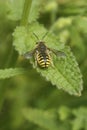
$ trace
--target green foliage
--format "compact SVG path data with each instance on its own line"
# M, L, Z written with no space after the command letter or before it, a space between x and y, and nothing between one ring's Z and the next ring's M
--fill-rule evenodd
M24 0L18 0L20 1L14 0L16 1L12 0L14 1L8 0L8 4L7 2L8 8L8 12L9 12L7 16L8 16L9 19L17 21L21 19L22 18L22 14L24 5ZM31 22L35 21L38 17L40 8L41 0L35 1L37 0L33 0L32 3L29 16L28 17L29 22Z
M71 124L72 130L74 130L87 129L87 108L83 107L81 107L81 108L70 111L70 109L66 107L63 107L63 106L58 110L60 111L60 110L61 108L61 112L60 112L59 113L58 116L55 110L49 110L47 111L38 109L34 109L30 108L26 109L23 110L23 114L26 120L27 119L29 121L30 121L40 126L49 130L53 130L53 129L57 130L59 128L61 130L62 130L62 127L60 126L63 126L63 129L66 130L66 128L68 129L69 127L64 128L63 123L64 125L64 123L66 119L69 123L70 126ZM70 115L71 116L75 117L72 119L70 119ZM63 116L67 115L66 118ZM59 121L62 120L62 122ZM62 119L61 117L62 115Z
M61 130L62 126L61 128L62 125L64 130L68 130L70 128L68 127L69 128L64 128L64 123L66 119L68 121L66 122L67 124L72 126L72 130L77 130L84 129L86 130L87 128L87 108L83 107L75 110L71 110L70 112L70 109L66 107L62 107L59 109L63 109L61 111L60 117L58 117L59 115L58 116L55 110L50 110L46 111L44 110L34 109L30 108L26 109L23 110L23 114L26 120L27 119L29 121L30 121L46 129L51 130L55 129L55 130L59 129ZM68 112L67 117L62 119L62 122L60 123L61 118L61 114L62 116L64 112L64 116L66 113ZM74 116L74 118L72 119L70 119L70 116ZM60 124L57 123L59 122Z
M8 69L0 70L0 79L3 79L15 76L20 74L24 74L24 72L27 72L22 68L10 68Z
M73 111L74 116L76 117L75 120L72 121L72 130L76 130L83 129L87 130L87 108L81 107L81 108L74 110Z
M5 0L7 1L0 0L0 62L0 123L0 129L3 130L65 130L87 130L87 68L87 0L79 0L75 1L71 0L37 0L39 1L33 0ZM25 53L35 49L37 40L42 40L42 38L47 32L46 36L43 40L47 47L58 50L64 52L66 56L58 57L53 53L51 55L54 65L54 67L50 66L46 69L42 69L38 66L35 65L35 61L34 57L28 60L23 56ZM38 37L38 39L32 34L35 33ZM83 74L83 80L81 79ZM71 96L75 94L77 96ZM84 89L82 88L84 84Z
M39 109L35 109L35 110L31 108L27 108L29 109L25 109L24 112L23 110L24 116L27 120L31 121L36 124L46 129L51 130L55 129L56 130L58 129L58 125L56 121L56 116L53 112L53 115L52 112L40 110Z

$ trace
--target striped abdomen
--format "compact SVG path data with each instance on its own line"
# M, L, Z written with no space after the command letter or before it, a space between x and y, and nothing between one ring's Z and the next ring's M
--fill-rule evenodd
M51 59L49 54L43 53L38 52L37 57L37 62L39 66L43 68L47 68L51 63Z

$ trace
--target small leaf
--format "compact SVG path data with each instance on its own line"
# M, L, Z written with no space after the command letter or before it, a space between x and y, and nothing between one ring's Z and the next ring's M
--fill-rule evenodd
M36 109L28 108L29 109L24 109L23 114L26 120L27 119L29 121L30 121L40 126L41 127L45 128L49 130L58 130L58 124L57 123L55 114L51 112L47 111L40 110Z
M21 19L23 9L24 1L25 0L18 0L20 1L14 0L16 1L12 0L14 1L10 0L8 0L7 4L8 10L8 14L7 15L9 19L17 21Z
M4 69L0 70L0 79L4 79L12 77L20 74L24 74L26 72L25 69L19 68L7 68L9 69Z
M55 35L48 33L44 39L44 41L47 47L61 51L63 51L65 53L66 57L60 58L61 57L56 57L53 53L52 55L52 59L54 64L54 68L51 66L47 68L49 69L42 69L36 66L35 65L35 60L34 62L32 57L31 62L32 63L34 68L40 73L41 73L42 76L46 77L47 80L51 81L52 84L57 86L57 88L62 89L66 91L71 94L80 96L81 95L82 85L82 76L79 68L75 58L70 49L68 46L64 47L64 44L60 42L58 38ZM14 36L14 40L13 45L14 43L15 48L21 55L26 53L27 52L32 50L35 49L37 40L35 36L32 34L35 33L37 35L40 40L41 40L44 35L46 34L47 30L42 26L37 23L34 23L26 27L17 27L13 35Z
M61 106L58 110L59 117L61 121L64 121L68 119L71 113L71 109L69 109L69 108L65 106Z
M68 1L60 2L60 7L61 7L59 11L59 13L66 15L64 16L68 15L69 17L69 15L71 16L75 15L73 16L77 15L81 15L80 16L84 14L85 16L87 9L86 1L84 0L83 1L81 0L77 1Z
M33 0L32 3L32 4L29 16L29 22L33 22L34 21L38 18L40 9L42 8L40 8L41 6L42 0L37 0L39 1Z
M78 130L82 129L87 130L87 108L83 107L80 108L75 110L73 110L74 117L75 116L76 117L72 122L72 130Z
M8 5L8 11L9 9L8 13L9 11L8 16L9 19L17 21L21 19L23 11L24 4L24 0L18 0L20 1L16 0L11 1L13 0L9 0ZM29 18L29 22L31 22L35 21L38 17L40 8L41 0L35 1L37 0L32 0L31 10L30 11Z

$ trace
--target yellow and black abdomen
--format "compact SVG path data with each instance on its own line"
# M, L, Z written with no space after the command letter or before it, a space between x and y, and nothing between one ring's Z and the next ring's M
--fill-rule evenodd
M49 67L49 66L51 63L51 59L49 54L43 53L38 52L37 57L37 62L40 67L45 68Z

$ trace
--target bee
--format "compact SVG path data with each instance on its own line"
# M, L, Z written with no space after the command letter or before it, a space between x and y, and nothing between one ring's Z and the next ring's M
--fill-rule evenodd
M57 50L51 49L46 46L44 41L43 40L39 40L39 39L35 33L33 33L34 35L38 40L38 42L36 42L37 46L35 47L36 48L31 51L24 54L24 57L28 59L32 57L33 55L35 59L35 62L36 66L39 65L39 67L43 68L47 68L51 65L53 68L54 66L51 56L51 52L52 52L57 56L61 55L59 56L65 56L65 53ZM42 39L47 35L45 34Z

